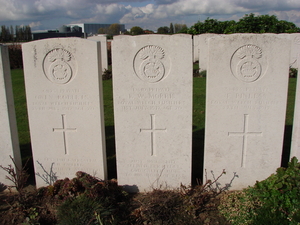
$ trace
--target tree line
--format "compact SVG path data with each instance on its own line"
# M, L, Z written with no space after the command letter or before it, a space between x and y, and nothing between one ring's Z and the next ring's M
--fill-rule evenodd
M275 15L261 15L255 16L252 12L251 14L247 14L237 22L233 20L229 21L220 21L213 19L207 18L204 22L200 22L200 21L196 23L188 29L187 28L187 33L197 35L195 34L210 33L222 34L243 33L296 33L300 32L300 28L295 25L294 23L282 20L278 20Z
M165 34L186 33L195 35L205 33L227 34L238 33L296 33L300 32L300 28L295 25L294 23L278 19L275 15L260 15L256 16L252 13L250 14L245 14L244 17L237 21L232 20L228 21L220 21L216 19L207 18L205 21L201 22L199 21L190 27L189 28L184 24L174 24L174 26L171 22L169 26L162 26L157 29L157 34ZM153 34L154 32L150 30L145 30L138 26L134 26L128 31L124 34L134 35L149 34ZM119 24L113 24L108 28L99 30L98 33L113 35L118 34L119 30L117 28Z
M3 25L1 26L0 37L0 42L12 42L27 41L31 41L32 39L32 34L30 26L18 26L18 25L13 28L13 26L7 27Z
M157 33L160 34L170 34L179 33L181 32L186 33L187 29L187 26L184 24L177 24L177 22L174 26L171 22L170 27L165 26L158 28ZM120 34L120 24L114 23L116 24L111 24L109 27L105 28L101 28L98 30L98 34L106 34L109 36L117 35ZM145 30L138 26L134 26L128 31L124 32L124 34L131 35L151 34L154 34L154 32L150 30L146 29Z

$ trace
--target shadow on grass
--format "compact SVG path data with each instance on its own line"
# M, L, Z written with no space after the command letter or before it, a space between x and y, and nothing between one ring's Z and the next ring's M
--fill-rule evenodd
M107 163L108 179L117 178L116 158L115 135L114 126L107 126L105 127L106 139L106 147Z
M204 148L204 129L198 130L197 131L195 126L193 126L192 148L192 184L194 185L202 183L203 171L203 166Z
M290 154L291 143L292 133L292 125L287 125L286 124L284 133L283 148L281 162L281 167L287 167L288 165Z
M22 166L25 166L25 168L24 168L29 175L27 182L30 185L35 185L35 174L33 161L32 152L31 143L27 143L27 144L20 145L21 156L22 160Z

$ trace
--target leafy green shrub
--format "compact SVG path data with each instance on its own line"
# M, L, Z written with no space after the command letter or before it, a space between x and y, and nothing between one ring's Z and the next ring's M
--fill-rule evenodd
M229 222L233 225L238 225L242 224L244 225L253 224L254 220L257 215L256 209L260 207L261 203L258 199L253 197L250 192L246 189L245 190L239 191L235 191L223 194L221 197L221 202L218 208L221 214L225 216Z
M258 197L263 204L260 208L260 212L257 219L259 223L259 221L265 221L265 224L269 222L273 222L273 224L298 224L299 221L295 221L294 216L300 208L300 164L295 156L293 157L287 168L277 168L276 174L272 174L270 177L263 181L256 183L254 187L248 189L254 196Z
M299 223L300 207L300 164L295 156L293 157L287 168L278 168L275 174L273 174L265 180L258 182L252 187L250 187L241 192L234 193L224 198L219 207L221 213L234 224L274 224L283 225L287 224L291 225ZM246 207L242 206L246 204Z

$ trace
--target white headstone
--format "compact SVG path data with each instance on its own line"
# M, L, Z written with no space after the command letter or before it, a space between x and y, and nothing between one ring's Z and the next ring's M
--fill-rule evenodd
M294 113L293 129L292 134L292 140L291 147L290 158L294 157L295 155L300 161L300 81L299 77L300 73L299 74L300 64L300 51L299 49L297 63L295 66L298 70L297 79L297 84L295 100Z
M219 34L207 33L203 34L197 35L193 37L194 43L194 62L198 60L199 60L199 71L202 71L207 70L208 62L208 42L209 38L216 37L214 36L219 36Z
M191 153L192 131L192 39L190 35L181 35L157 35L123 36L114 37L112 49L113 63L113 74L114 106L118 183L125 186L128 191L148 191L154 188L179 188L181 183L187 186L191 181Z
M89 40L93 40L102 42L101 43L101 60L102 72L104 72L107 68L108 70L108 62L107 45L107 40L106 36L101 36L97 35L99 36L93 36L86 38Z
M279 36L282 37L286 38L291 41L291 43L290 50L291 48L290 55L290 67L293 68L297 68L297 58L300 51L300 33L290 33L292 34L287 33L283 33Z
M200 35L194 35L193 38L193 62L199 61L199 39Z
M66 177L73 178L77 171L83 171L96 176L102 179L106 178L106 159L102 91L102 86L100 56L100 42L90 41L85 39L75 38L57 38L31 42L22 45L23 51L24 70L30 129L35 171L36 171L36 182L38 187L45 185L50 182L40 178L47 173L53 172L52 177L46 176L48 179L53 178L63 179Z
M16 166L20 169L22 168L18 136L16 119L15 114L14 102L13 95L11 79L9 57L8 50L7 46L0 45L0 119L0 164L4 167L8 167L8 165L14 165L11 159L10 160L10 156L15 160ZM9 174L0 168L0 186L5 185L14 185L9 180L5 178Z
M214 180L213 173L216 179L225 168L226 173L220 178L219 183L223 187L232 181L232 189L241 189L254 184L258 180L262 180L274 173L281 163L287 95L289 64L289 41L278 37L278 35L244 34L234 34L210 39L209 46L209 63L207 79L206 119L204 165L208 179Z

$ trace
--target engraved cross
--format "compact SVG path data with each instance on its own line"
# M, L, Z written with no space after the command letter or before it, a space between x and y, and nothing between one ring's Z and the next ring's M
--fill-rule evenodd
M156 156L155 141L155 132L165 132L168 130L165 128L156 128L155 125L155 114L150 114L151 118L151 128L149 129L140 129L140 132L150 132L151 138L151 156Z
M246 164L246 162L247 146L248 136L262 136L263 133L261 132L249 132L248 130L249 116L248 114L244 114L244 123L243 132L228 132L228 136L239 136L243 137L242 154L241 167L245 168Z
M62 128L53 128L53 132L61 132L63 133L63 137L65 152L66 155L67 153L67 145L66 132L76 132L77 130L77 128L67 128L66 121L66 115L64 114L60 115L62 116Z

